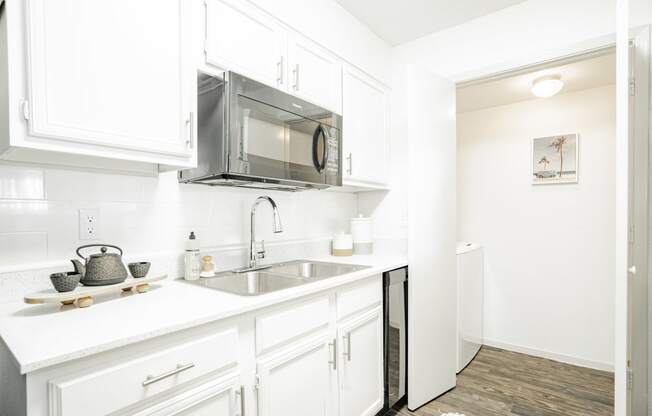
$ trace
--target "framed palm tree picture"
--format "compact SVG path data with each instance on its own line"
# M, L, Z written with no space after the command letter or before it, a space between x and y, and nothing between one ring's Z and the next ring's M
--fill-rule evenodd
M532 139L532 184L578 183L579 139L578 134L566 134L546 137L536 138Z

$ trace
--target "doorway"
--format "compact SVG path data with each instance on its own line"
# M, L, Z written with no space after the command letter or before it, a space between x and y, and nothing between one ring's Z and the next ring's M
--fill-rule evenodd
M613 414L614 314L616 199L616 60L614 45L609 45L595 50L457 85L457 143L458 240L482 245L485 254L484 343L486 347L458 378L458 387L465 387L465 383L486 383L485 389L497 389L490 380L468 380L481 363L489 373L501 372L501 376L521 387L523 395L505 392L505 414L523 408L534 414L555 410L560 414L572 413L574 406L580 406L588 414ZM534 360L540 368L551 368L550 374L532 379L522 376L534 372L526 364ZM546 391L550 398L536 401L526 394L531 386L533 391ZM576 374L576 379L565 379L561 390L554 380L561 380L564 374ZM459 408L460 413L475 414L471 409ZM507 363L491 356L508 357Z

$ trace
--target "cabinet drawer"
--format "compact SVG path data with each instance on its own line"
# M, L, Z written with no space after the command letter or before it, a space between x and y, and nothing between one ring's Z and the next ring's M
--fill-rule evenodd
M203 375L232 366L237 365L238 347L238 334L236 328L230 328L219 333L182 344L112 366L54 379L48 382L48 390L50 406L50 414L54 416L78 416L96 414L106 414L123 408Z
M357 312L376 306L382 303L382 280L380 276L376 276L359 284L343 289L337 293L337 316L338 320L346 318Z
M262 315L256 318L256 350L258 354L265 352L274 347L321 328L327 327L329 322L329 302L327 297L321 297L316 299L312 299L304 302L283 307Z

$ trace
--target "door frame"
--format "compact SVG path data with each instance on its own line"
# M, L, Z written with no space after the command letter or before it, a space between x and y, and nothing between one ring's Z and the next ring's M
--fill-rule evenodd
M648 224L651 212L649 206L650 184L650 162L652 148L649 144L649 135L652 130L650 110L650 61L651 31L649 25L630 30L630 65L629 69L630 85L628 126L630 147L629 152L630 164L629 175L629 216L628 255L629 265L635 268L628 271L628 323L627 392L628 414L640 415L652 413L652 394L649 381L652 377L652 354L650 350L652 343L652 332L650 328L652 285L649 281L652 272L649 260L650 252Z

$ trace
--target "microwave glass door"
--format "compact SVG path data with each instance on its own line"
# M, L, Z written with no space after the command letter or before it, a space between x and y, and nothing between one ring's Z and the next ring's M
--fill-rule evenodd
M331 151L333 140L330 133L337 133L334 129L313 120L241 95L237 95L237 104L234 108L236 114L232 114L235 130L232 135L234 150L240 172L255 176L280 178L318 183L326 183L325 175L334 165L336 151Z

